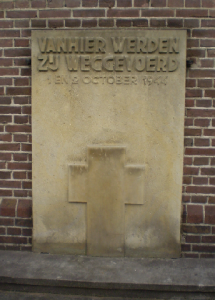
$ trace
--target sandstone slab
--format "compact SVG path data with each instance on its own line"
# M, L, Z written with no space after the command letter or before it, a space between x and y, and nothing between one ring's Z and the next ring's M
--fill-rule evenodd
M178 257L180 253L180 228L183 150L183 138L185 77L186 32L178 30L123 30L36 30L32 32L32 115L33 137L33 249L37 252L72 254L85 254L98 256L169 257Z

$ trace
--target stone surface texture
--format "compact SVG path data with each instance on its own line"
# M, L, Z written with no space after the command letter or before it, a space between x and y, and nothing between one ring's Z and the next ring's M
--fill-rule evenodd
M97 296L103 296L107 295L132 298L133 297L148 299L147 295L150 291L154 298L149 296L149 299L160 299L156 296L155 292L162 294L166 292L161 299L207 299L214 299L215 261L212 259L157 259L135 258L115 258L83 256L55 255L49 255L33 253L8 251L0 251L0 290L9 290L22 291L59 293ZM185 296L179 298L180 293L185 293ZM191 296L188 293L198 293ZM204 293L207 295L200 295Z
M183 136L184 114L186 31L180 30L119 30L41 30L32 31L32 108L33 144L33 249L37 252L43 252L69 254L87 254L97 256L168 257L180 257L180 228L183 155Z

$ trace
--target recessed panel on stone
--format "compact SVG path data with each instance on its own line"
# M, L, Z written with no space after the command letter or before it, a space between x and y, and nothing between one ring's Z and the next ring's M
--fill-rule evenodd
M178 30L128 30L122 29L110 30L36 30L32 32L32 115L33 139L33 251L40 252L102 256L160 257L180 257L180 225L183 155L183 132L185 87L186 31Z

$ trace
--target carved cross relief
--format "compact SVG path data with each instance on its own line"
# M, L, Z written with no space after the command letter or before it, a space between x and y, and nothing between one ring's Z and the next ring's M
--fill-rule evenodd
M125 205L128 204L132 205L143 204L144 198L144 165L125 164L126 147L122 146L89 146L87 156L87 164L69 164L69 188L68 201L75 203L87 203L87 239L86 237L87 249L86 254L97 256L124 256L125 240L124 226L125 212Z

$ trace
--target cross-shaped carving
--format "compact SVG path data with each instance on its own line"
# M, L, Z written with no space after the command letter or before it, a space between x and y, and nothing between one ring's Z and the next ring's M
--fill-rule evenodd
M88 146L88 164L69 164L69 189L68 202L87 203L87 254L97 256L124 256L125 241L124 226L124 218L125 204L143 204L144 196L144 165L125 165L125 161L126 147L120 146Z

